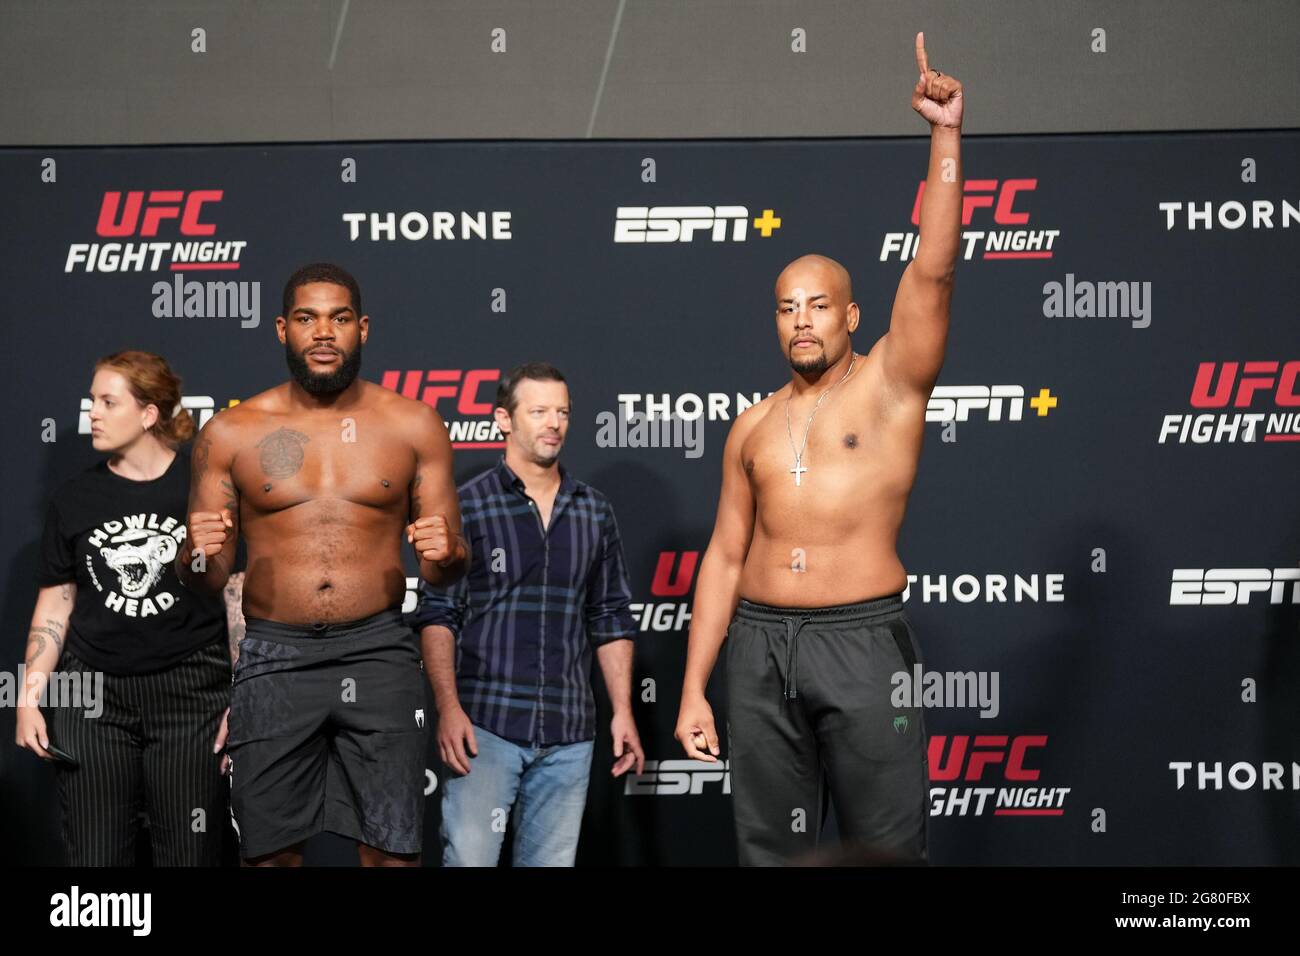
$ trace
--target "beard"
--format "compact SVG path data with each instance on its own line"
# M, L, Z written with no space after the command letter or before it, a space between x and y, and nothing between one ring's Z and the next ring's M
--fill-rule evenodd
M337 394L351 385L358 375L361 363L362 347L360 341L354 350L347 352L336 348L340 356L340 363L336 369L323 373L312 372L305 355L297 354L287 341L285 347L286 360L293 379L307 392L314 396Z
M825 371L830 365L823 345L821 353L815 357L803 359L796 359L793 354L793 344L788 353L790 365L793 370L802 374L819 373Z

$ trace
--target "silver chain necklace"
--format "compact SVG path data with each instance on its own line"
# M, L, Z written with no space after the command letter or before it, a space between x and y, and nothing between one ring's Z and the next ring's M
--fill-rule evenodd
M820 395L809 417L802 444L799 450L795 451L795 466L788 470L795 475L796 486L800 486L802 473L810 470L801 464L803 456L816 412L834 388L847 379L853 370L857 357L855 352L849 366L844 376ZM794 451L794 446L789 413L790 396L788 396L785 405L787 432L792 451Z

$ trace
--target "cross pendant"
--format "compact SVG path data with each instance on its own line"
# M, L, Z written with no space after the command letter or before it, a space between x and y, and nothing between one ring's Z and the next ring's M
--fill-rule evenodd
M801 474L809 470L807 467L801 466L799 457L797 457L795 467L790 468L790 472L795 475L797 486L801 485Z

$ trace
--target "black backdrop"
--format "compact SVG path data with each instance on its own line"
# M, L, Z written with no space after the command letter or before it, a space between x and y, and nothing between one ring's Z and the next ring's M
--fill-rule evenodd
M1032 780L1009 779L1004 761L933 784L932 859L939 864L1268 864L1300 861L1300 658L1297 507L1297 360L1297 132L978 139L965 142L969 244L958 271L948 352L899 549L913 582L907 601L931 670L999 672L1001 713L982 720L974 709L935 709L926 719L940 745L1000 754L1021 742ZM682 765L673 730L684 659L690 572L711 531L725 430L742 404L789 379L774 333L772 285L783 264L805 252L824 252L849 266L863 317L854 347L865 353L886 327L929 143L910 139L734 142L429 143L0 151L5 218L0 259L7 301L2 668L16 671L35 595L32 572L45 499L56 482L95 460L78 413L96 357L129 346L162 352L185 379L186 402L203 416L287 377L272 325L287 274L306 261L334 260L358 276L372 325L361 374L435 403L458 436L457 480L489 467L500 450L474 446L499 372L524 359L552 360L569 376L575 411L564 462L614 500L645 625L636 647L636 717L653 769L638 781L609 780L607 719L602 722L579 863L662 864L734 863L727 779L710 767ZM12 745L12 708L0 710L0 857L16 863L59 860L52 771ZM620 394L706 411L700 458L672 448L601 447L596 415L618 410ZM236 317L157 317L155 284L179 273L188 281L259 282L260 324L249 328ZM1045 316L1046 284L1068 278L1149 288L1146 319ZM1261 577L1266 587L1192 603L1173 597L1176 569L1231 569L1211 577ZM701 207L651 213L653 237L671 237L674 217L704 220L688 241L614 242L619 207ZM1178 441L1183 416L1205 415L1210 425L1260 414L1256 440ZM237 243L238 269L171 269L186 242ZM1026 786L1050 788L1052 815L995 815L996 790ZM87 269L90 245L161 242L128 270ZM143 215L114 218L96 234L107 195L141 193ZM988 805L945 814L953 789L989 788ZM345 862L349 848L323 839L313 858ZM435 856L436 799L430 799L426 848ZM1013 396L953 408L946 396ZM718 711L726 677L716 673L710 690ZM449 238L408 238L446 223ZM988 257L1005 243L1032 256ZM1197 775L1220 764L1221 789ZM1190 763L1183 787L1173 763ZM714 241L713 212L727 218Z

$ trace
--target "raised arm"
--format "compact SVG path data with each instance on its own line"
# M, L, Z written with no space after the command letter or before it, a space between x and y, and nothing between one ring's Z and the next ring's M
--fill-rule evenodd
M413 419L412 441L416 458L416 469L409 491L409 522L406 533L418 556L420 577L431 585L443 587L452 584L465 574L469 565L469 549L462 533L459 502L453 474L451 442L441 416L430 406L417 402L411 412Z
M186 588L216 596L225 588L235 563L240 520L239 497L231 472L235 451L234 430L223 416L231 413L222 411L210 419L194 442L191 454L191 482L187 521L188 542L178 553L174 564L178 576Z
M888 332L884 338L882 366L886 380L896 393L928 395L937 379L944 360L955 267L960 245L963 193L963 177L959 149L964 95L959 81L929 68L923 34L917 33L916 56L920 77L913 92L912 105L931 125L929 168L921 204L919 245L915 258L905 269L897 291Z
M739 583L754 529L755 503L741 457L743 443L757 421L756 410L751 408L738 417L731 429L723 453L723 475L715 527L699 571L693 607L680 712L675 735L690 757L713 762L719 752L717 736L711 709L705 697L705 689L739 599Z

